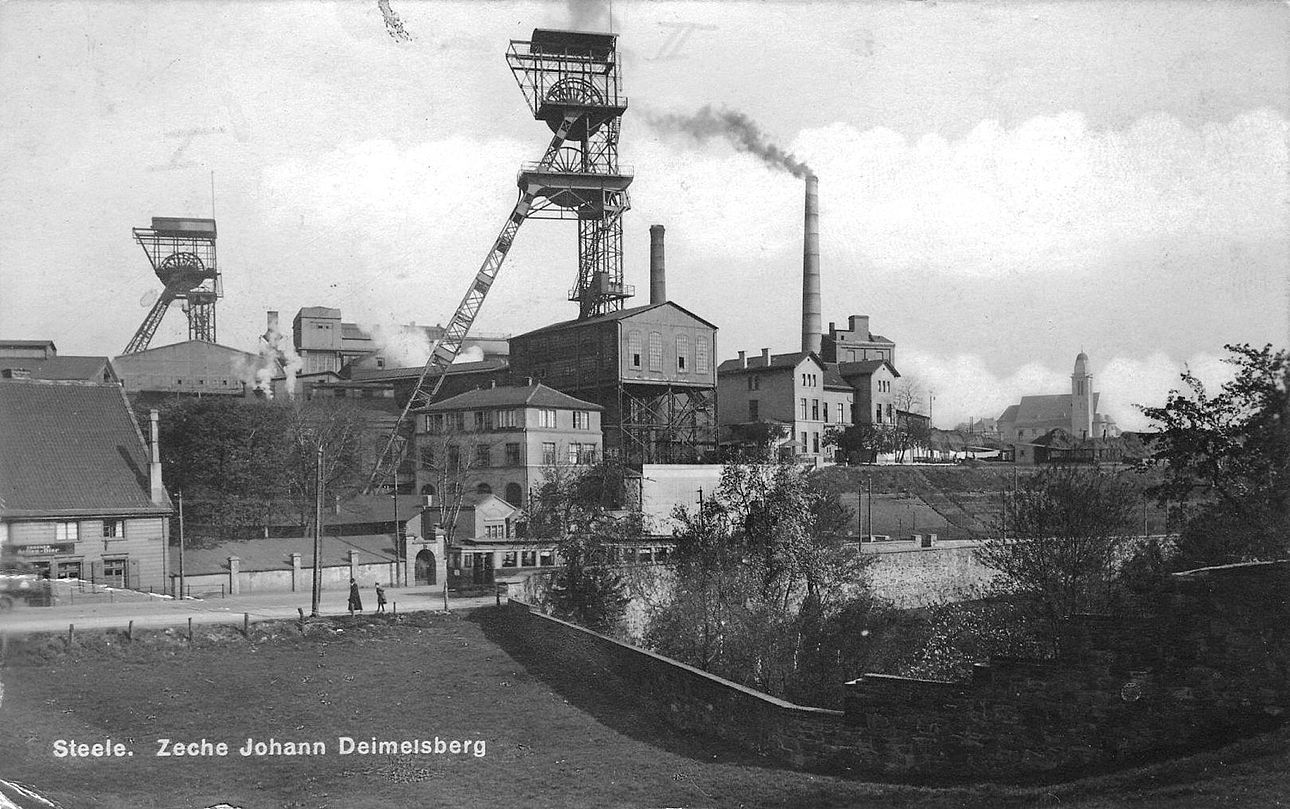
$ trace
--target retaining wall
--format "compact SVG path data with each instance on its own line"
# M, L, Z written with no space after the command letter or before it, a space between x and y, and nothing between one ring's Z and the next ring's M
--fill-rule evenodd
M1209 569L1175 577L1160 591L1143 596L1137 618L1075 617L1066 625L1063 645L1056 660L995 659L978 667L971 680L952 683L867 674L848 684L844 712L794 705L661 656L541 614L523 602L511 600L508 611L512 634L532 650L587 672L589 685L602 673L615 676L674 726L723 739L799 768L918 781L1051 780L1195 750L1264 729L1286 719L1290 697L1290 563Z

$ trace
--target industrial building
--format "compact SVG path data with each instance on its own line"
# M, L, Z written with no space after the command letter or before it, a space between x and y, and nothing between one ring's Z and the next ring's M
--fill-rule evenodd
M109 383L32 381L0 383L0 547L7 564L15 564L50 579L74 579L124 588L164 590L166 582L166 551L171 503L162 483L156 412L151 421L150 442L146 444L120 386Z
M120 383L117 371L107 356L86 356L58 355L54 342L50 340L0 340L0 379L30 379L56 381L78 381L112 383Z
M258 370L266 367L265 386L272 376L281 373L281 365L260 355L202 340L189 340L184 342L150 348L116 357L113 361L125 390L132 398L146 401L175 395L194 396L211 395L234 396L254 395Z

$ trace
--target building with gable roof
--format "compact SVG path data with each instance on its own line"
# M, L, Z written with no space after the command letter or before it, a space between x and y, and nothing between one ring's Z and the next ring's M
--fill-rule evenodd
M1071 392L1066 394L1033 395L1023 396L1019 402L1008 407L998 418L998 427L1001 441L1015 448L1015 459L1022 464L1035 462L1034 442L1055 430L1065 431L1074 441L1116 438L1121 433L1113 418L1098 412L1100 395L1093 390L1093 379L1087 355L1081 351L1077 356L1071 378Z
M29 379L59 381L76 381L110 383L119 383L120 379L110 359L105 356L59 356L54 342L47 340L0 340L0 379Z
M445 480L464 484L467 502L476 502L492 494L517 507L523 507L531 490L542 484L547 469L556 466L586 466L598 462L603 455L602 406L565 394L540 382L525 386L497 386L468 391L432 404L415 412L413 453L417 464L417 491L423 495L441 496Z
M78 579L127 588L164 590L166 583L166 553L171 503L162 484L155 414L151 426L151 447L143 437L121 387L117 384L38 381L0 383L0 548L7 561L54 579Z
M767 347L759 356L749 357L741 350L737 359L722 362L718 367L718 395L722 404L719 415L724 437L735 441L740 426L760 422L780 424L786 431L779 445L790 449L793 455L814 464L833 460L833 447L823 445L827 429L850 425L855 417L853 388L838 373L836 368L823 362L815 353L803 351L772 355Z

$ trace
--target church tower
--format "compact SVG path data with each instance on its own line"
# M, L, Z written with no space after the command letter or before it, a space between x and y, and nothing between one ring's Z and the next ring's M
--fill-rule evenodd
M1077 355L1072 376L1071 399L1071 435L1078 440L1093 437L1094 403L1092 385L1092 375L1088 369L1088 356L1082 351Z

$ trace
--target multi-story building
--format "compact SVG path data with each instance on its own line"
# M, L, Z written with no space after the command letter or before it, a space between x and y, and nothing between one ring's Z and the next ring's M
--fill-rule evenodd
M118 374L107 356L59 356L55 344L48 340L2 340L0 344L0 379L25 379L119 383Z
M784 426L783 442L791 444L795 455L805 462L818 464L832 459L833 448L823 443L829 428L842 428L854 422L852 386L811 352L799 352L773 355L765 348L760 356L749 357L741 350L737 359L722 362L718 368L718 395L721 401L720 424L727 433L735 426L759 422L777 423Z
M830 322L828 334L822 335L820 357L825 363L848 363L877 360L883 360L895 366L895 343L882 336L872 334L869 329L869 316L853 315L848 318L848 328L839 330L834 322Z
M854 423L871 425L879 427L894 427L897 422L897 414L895 385L900 375L891 363L885 360L867 360L841 363L835 367L838 374L854 392Z
M152 400L179 395L222 395L247 396L258 386L266 393L273 377L283 372L276 361L245 351L201 340L190 340L181 343L159 346L117 357L113 360L126 392L134 399ZM266 368L262 379L257 380L257 369Z
M434 403L416 412L414 450L418 491L424 495L438 495L445 479L464 483L468 498L479 500L493 493L518 508L527 501L529 491L541 484L548 469L560 466L583 466L597 463L602 456L601 406L559 392L539 382L526 386L499 386L470 391Z
M0 383L0 548L7 564L14 564L52 579L76 579L125 588L165 590L166 582L166 551L171 503L162 484L155 413L151 425L151 449L145 442L119 384L33 381Z
M660 302L548 326L512 338L510 362L513 379L530 377L561 391L602 406L606 449L629 464L654 463L692 463L703 459L715 451L716 327L673 302Z

